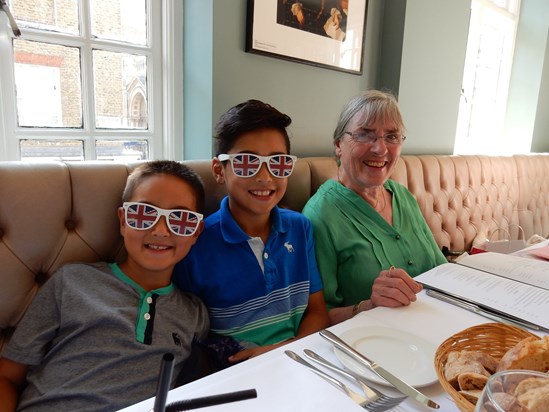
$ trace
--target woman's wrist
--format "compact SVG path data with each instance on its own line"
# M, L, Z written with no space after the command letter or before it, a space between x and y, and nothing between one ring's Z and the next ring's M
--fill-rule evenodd
M359 302L352 307L352 317L363 311L369 310L373 308L374 307L372 302L369 298L368 300L363 300Z

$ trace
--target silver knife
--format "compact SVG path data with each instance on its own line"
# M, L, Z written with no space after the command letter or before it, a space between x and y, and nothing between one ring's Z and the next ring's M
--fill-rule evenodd
M448 295L448 294L431 289L426 289L426 293L427 295L440 300L457 306L492 320L498 322L535 330L549 332L549 330L541 327L530 322L503 315L498 315L486 310L482 309L478 305L470 303L453 296Z
M333 333L327 330L321 330L319 334L345 353L366 366L379 376L387 381L404 394L409 396L430 407L438 410L441 406L405 382L359 352L357 351Z

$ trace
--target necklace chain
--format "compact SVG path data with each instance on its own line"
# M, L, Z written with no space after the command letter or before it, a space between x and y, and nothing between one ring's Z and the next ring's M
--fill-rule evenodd
M380 201L379 196L376 197L376 201L374 206L373 204L374 209L380 213L385 209L387 203L383 187L382 186L378 186L378 193L382 195L381 196L383 201L383 207L380 208L382 209L378 209L378 205Z

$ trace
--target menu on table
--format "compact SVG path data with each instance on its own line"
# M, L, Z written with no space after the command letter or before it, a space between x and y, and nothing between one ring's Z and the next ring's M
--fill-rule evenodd
M537 326L545 332L549 332L549 266L549 262L504 254L489 252L467 256L454 263L449 263L438 266L414 278L426 287L477 306L482 309L527 321Z

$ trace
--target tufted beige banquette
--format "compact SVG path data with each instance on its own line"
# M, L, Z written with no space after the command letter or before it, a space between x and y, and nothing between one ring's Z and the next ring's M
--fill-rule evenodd
M76 261L119 260L124 253L118 227L116 209L121 203L120 198L127 176L135 164L88 162L63 163L59 162L42 163L0 162L0 353L41 285L65 262ZM407 187L416 197L423 213L440 246L446 246L453 250L469 250L476 235L490 237L497 228L508 228L514 239L520 236L516 225L523 227L526 239L535 234L549 236L549 154L504 156L403 156L393 174L393 178ZM329 157L301 158L291 179L282 205L299 211L324 180L336 176L337 167L334 159ZM210 170L210 160L185 162L200 173L204 179L207 194L206 215L216 210L225 189L215 183ZM491 239L506 238L505 232L496 231Z

